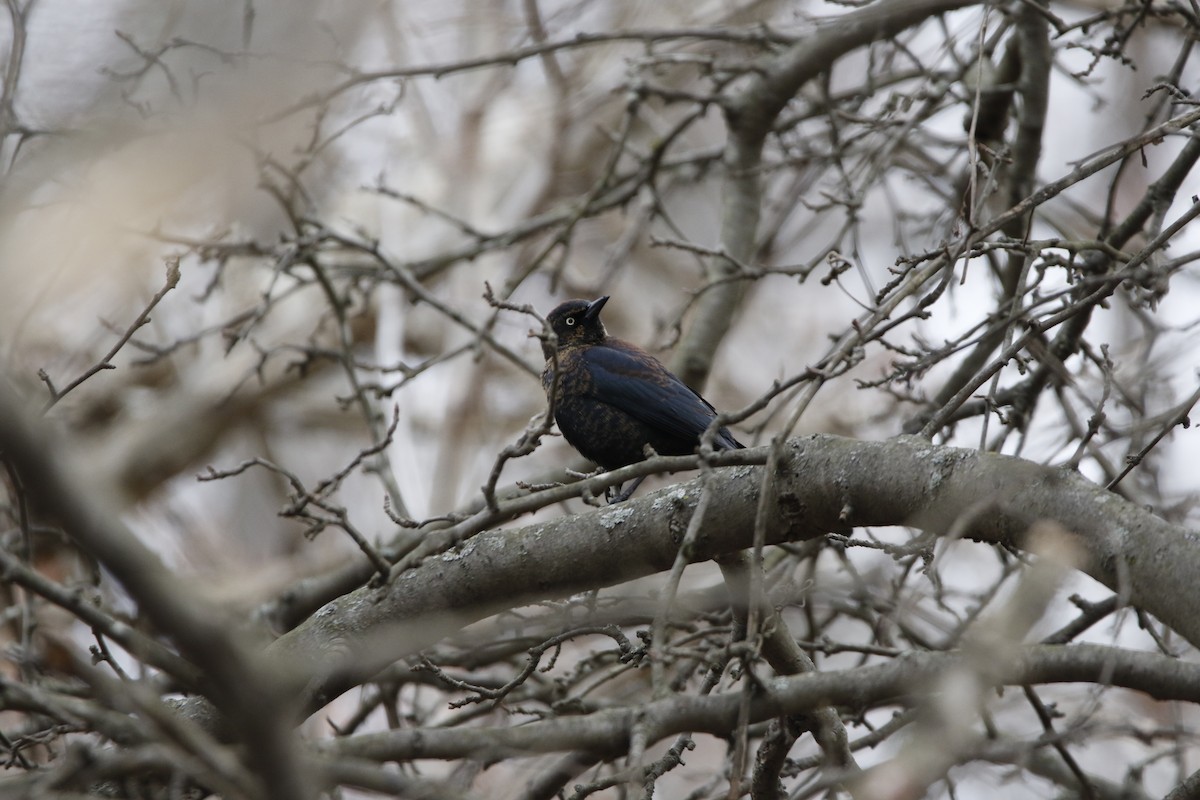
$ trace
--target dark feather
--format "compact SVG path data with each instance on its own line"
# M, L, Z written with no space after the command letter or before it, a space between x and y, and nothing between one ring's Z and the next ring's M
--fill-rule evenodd
M556 348L544 343L547 362L542 381L548 394L552 390L554 356L559 370L554 417L565 438L584 456L609 470L645 459L648 447L660 455L686 455L696 451L703 433L716 416L716 410L650 354L632 344L608 336L598 315L608 297L593 301L574 300L561 304L547 317L558 338ZM723 427L714 436L714 446L719 449L738 449L743 446Z
M691 446L685 452L693 452L700 437L717 414L716 410L697 393L688 387L655 358L633 345L618 339L608 338L605 344L588 348L580 354L581 365L591 373L591 397L608 404L628 414L642 423ZM742 447L725 428L721 428L714 439L714 445L719 449L734 449Z

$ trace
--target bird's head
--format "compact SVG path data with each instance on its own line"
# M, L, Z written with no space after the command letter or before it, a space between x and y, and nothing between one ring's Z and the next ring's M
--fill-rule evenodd
M603 296L593 301L581 300L569 300L556 307L548 316L547 320L556 334L559 350L569 347L602 343L608 335L598 315L609 297ZM548 346L543 342L543 350L547 352ZM548 359L552 353L544 352Z

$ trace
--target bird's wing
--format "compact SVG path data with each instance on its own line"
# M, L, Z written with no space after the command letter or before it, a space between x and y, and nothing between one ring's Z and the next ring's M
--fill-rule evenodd
M687 386L649 354L622 347L623 342L612 346L595 346L584 351L583 360L592 378L590 396L617 408L645 424L663 432L686 439L697 439L716 415L715 409L699 395ZM718 437L718 446L739 446L727 433Z

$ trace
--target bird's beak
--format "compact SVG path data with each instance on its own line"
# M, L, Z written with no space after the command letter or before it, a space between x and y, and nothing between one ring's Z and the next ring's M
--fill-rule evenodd
M597 318L602 308L609 299L609 296L602 296L597 299L589 303L584 314L584 319L589 321Z

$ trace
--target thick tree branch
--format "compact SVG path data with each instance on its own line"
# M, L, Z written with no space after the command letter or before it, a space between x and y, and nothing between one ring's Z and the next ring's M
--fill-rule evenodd
M1192 643L1200 642L1200 619L1193 613L1200 554L1195 533L1166 522L1069 471L1051 469L1017 458L935 446L913 436L868 443L828 435L788 441L777 478L777 500L767 530L768 542L796 541L858 526L907 525L935 533L1021 547L1028 527L1037 520L1053 520L1078 539L1085 556L1084 570L1136 606L1149 611ZM474 621L509 607L611 585L669 569L676 555L676 534L685 528L701 492L696 480L621 505L513 530L493 530L475 536L454 552L430 559L378 591L366 587L329 604L268 648L267 657L278 675L290 674L305 687L305 704L311 711L395 660L418 651ZM698 561L751 546L762 466L719 470L710 483L714 496L700 529L692 559ZM730 452L729 461L755 451Z
M527 754L576 750L613 754L625 753L635 725L643 728L650 743L681 732L704 732L724 737L736 724L741 698L737 691L704 697L680 696L646 704L533 723L518 727L476 728L428 728L388 731L339 739L318 745L326 751L377 761L418 759L499 758L518 753ZM810 712L827 704L861 710L896 704L909 705L919 701L948 671L963 667L963 658L957 653L911 652L881 665L776 678L764 681L750 705L750 722L760 722L779 716ZM1160 700L1200 701L1200 665L1155 654L1096 645L1053 646L1039 645L1014 654L1005 685L1077 682L1102 683L1140 691Z

